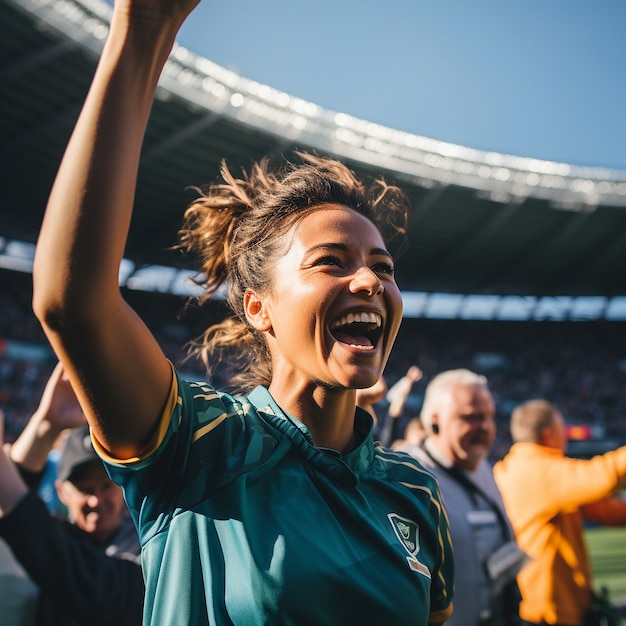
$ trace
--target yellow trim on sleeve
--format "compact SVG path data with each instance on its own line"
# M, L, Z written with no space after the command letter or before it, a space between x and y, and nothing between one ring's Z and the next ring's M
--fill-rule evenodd
M163 440L167 431L176 403L179 402L178 389L178 381L175 373L173 364L170 363L172 374L172 381L166 404L158 422L158 426L151 440L139 455L126 459L119 459L110 454L95 437L92 430L91 435L92 444L97 453L104 461L121 465L129 465L140 461L150 456L159 446Z
M431 612L429 616L428 622L429 626L432 625L443 624L453 613L453 606L451 603L446 609L438 611Z

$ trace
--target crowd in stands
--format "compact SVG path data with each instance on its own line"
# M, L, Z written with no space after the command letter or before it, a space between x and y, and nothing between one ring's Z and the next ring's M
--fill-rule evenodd
M487 376L496 403L498 434L492 453L493 460L501 458L511 445L508 427L511 410L519 403L538 397L548 399L560 407L569 424L588 425L595 436L620 443L626 442L626 396L623 392L626 381L626 334L622 322L524 322L405 319L385 373L390 387L414 364L423 371L423 378L415 384L406 406L405 419L418 415L426 384L440 371L456 368L468 368ZM31 275L1 270L0 277L0 406L5 412L7 440L17 437L32 412L56 361L31 310ZM185 299L164 294L128 291L126 296L157 337L169 358L187 375L204 378L204 366L196 360L186 360L186 343L197 336L213 321L218 321L224 310L221 303L214 303L209 311L198 311L193 305L185 307Z
M404 320L387 369L387 377L392 385L395 378L392 373L399 372L398 377L413 362L423 370L423 378L414 388L415 413L420 409L424 387L438 372L458 368L468 368L487 376L496 403L498 435L492 451L493 461L505 454L511 442L508 429L511 412L517 404L533 398L546 398L560 407L570 425L589 425L594 437L626 443L626 396L623 391L626 380L626 337L623 324L618 322L516 322L424 320Z

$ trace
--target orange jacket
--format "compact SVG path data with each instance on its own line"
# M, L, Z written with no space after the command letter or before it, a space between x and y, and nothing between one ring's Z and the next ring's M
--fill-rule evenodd
M614 525L626 525L626 502L618 499L603 500L619 487L626 473L626 446L589 460L567 458L560 450L533 443L515 443L502 461L495 464L494 475L520 548L533 559L519 574L518 580L523 599L520 608L521 617L527 621L565 624L579 626L583 615L591 603L591 570L583 532L583 516L588 514L595 522Z

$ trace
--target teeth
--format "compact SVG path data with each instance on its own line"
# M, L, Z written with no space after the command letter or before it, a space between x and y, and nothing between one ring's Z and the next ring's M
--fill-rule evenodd
M354 323L369 323L374 324L378 327L380 327L382 323L382 316L379 314L371 312L358 312L356 313L349 313L336 320L332 323L331 328L334 328Z

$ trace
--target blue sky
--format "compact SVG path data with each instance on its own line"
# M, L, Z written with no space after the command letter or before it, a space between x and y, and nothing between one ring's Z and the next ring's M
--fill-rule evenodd
M321 105L394 128L479 149L584 165L626 169L626 3L622 0L538 0L510 1L474 0L282 0L204 1L196 8L179 34L179 43L193 51L243 75Z

